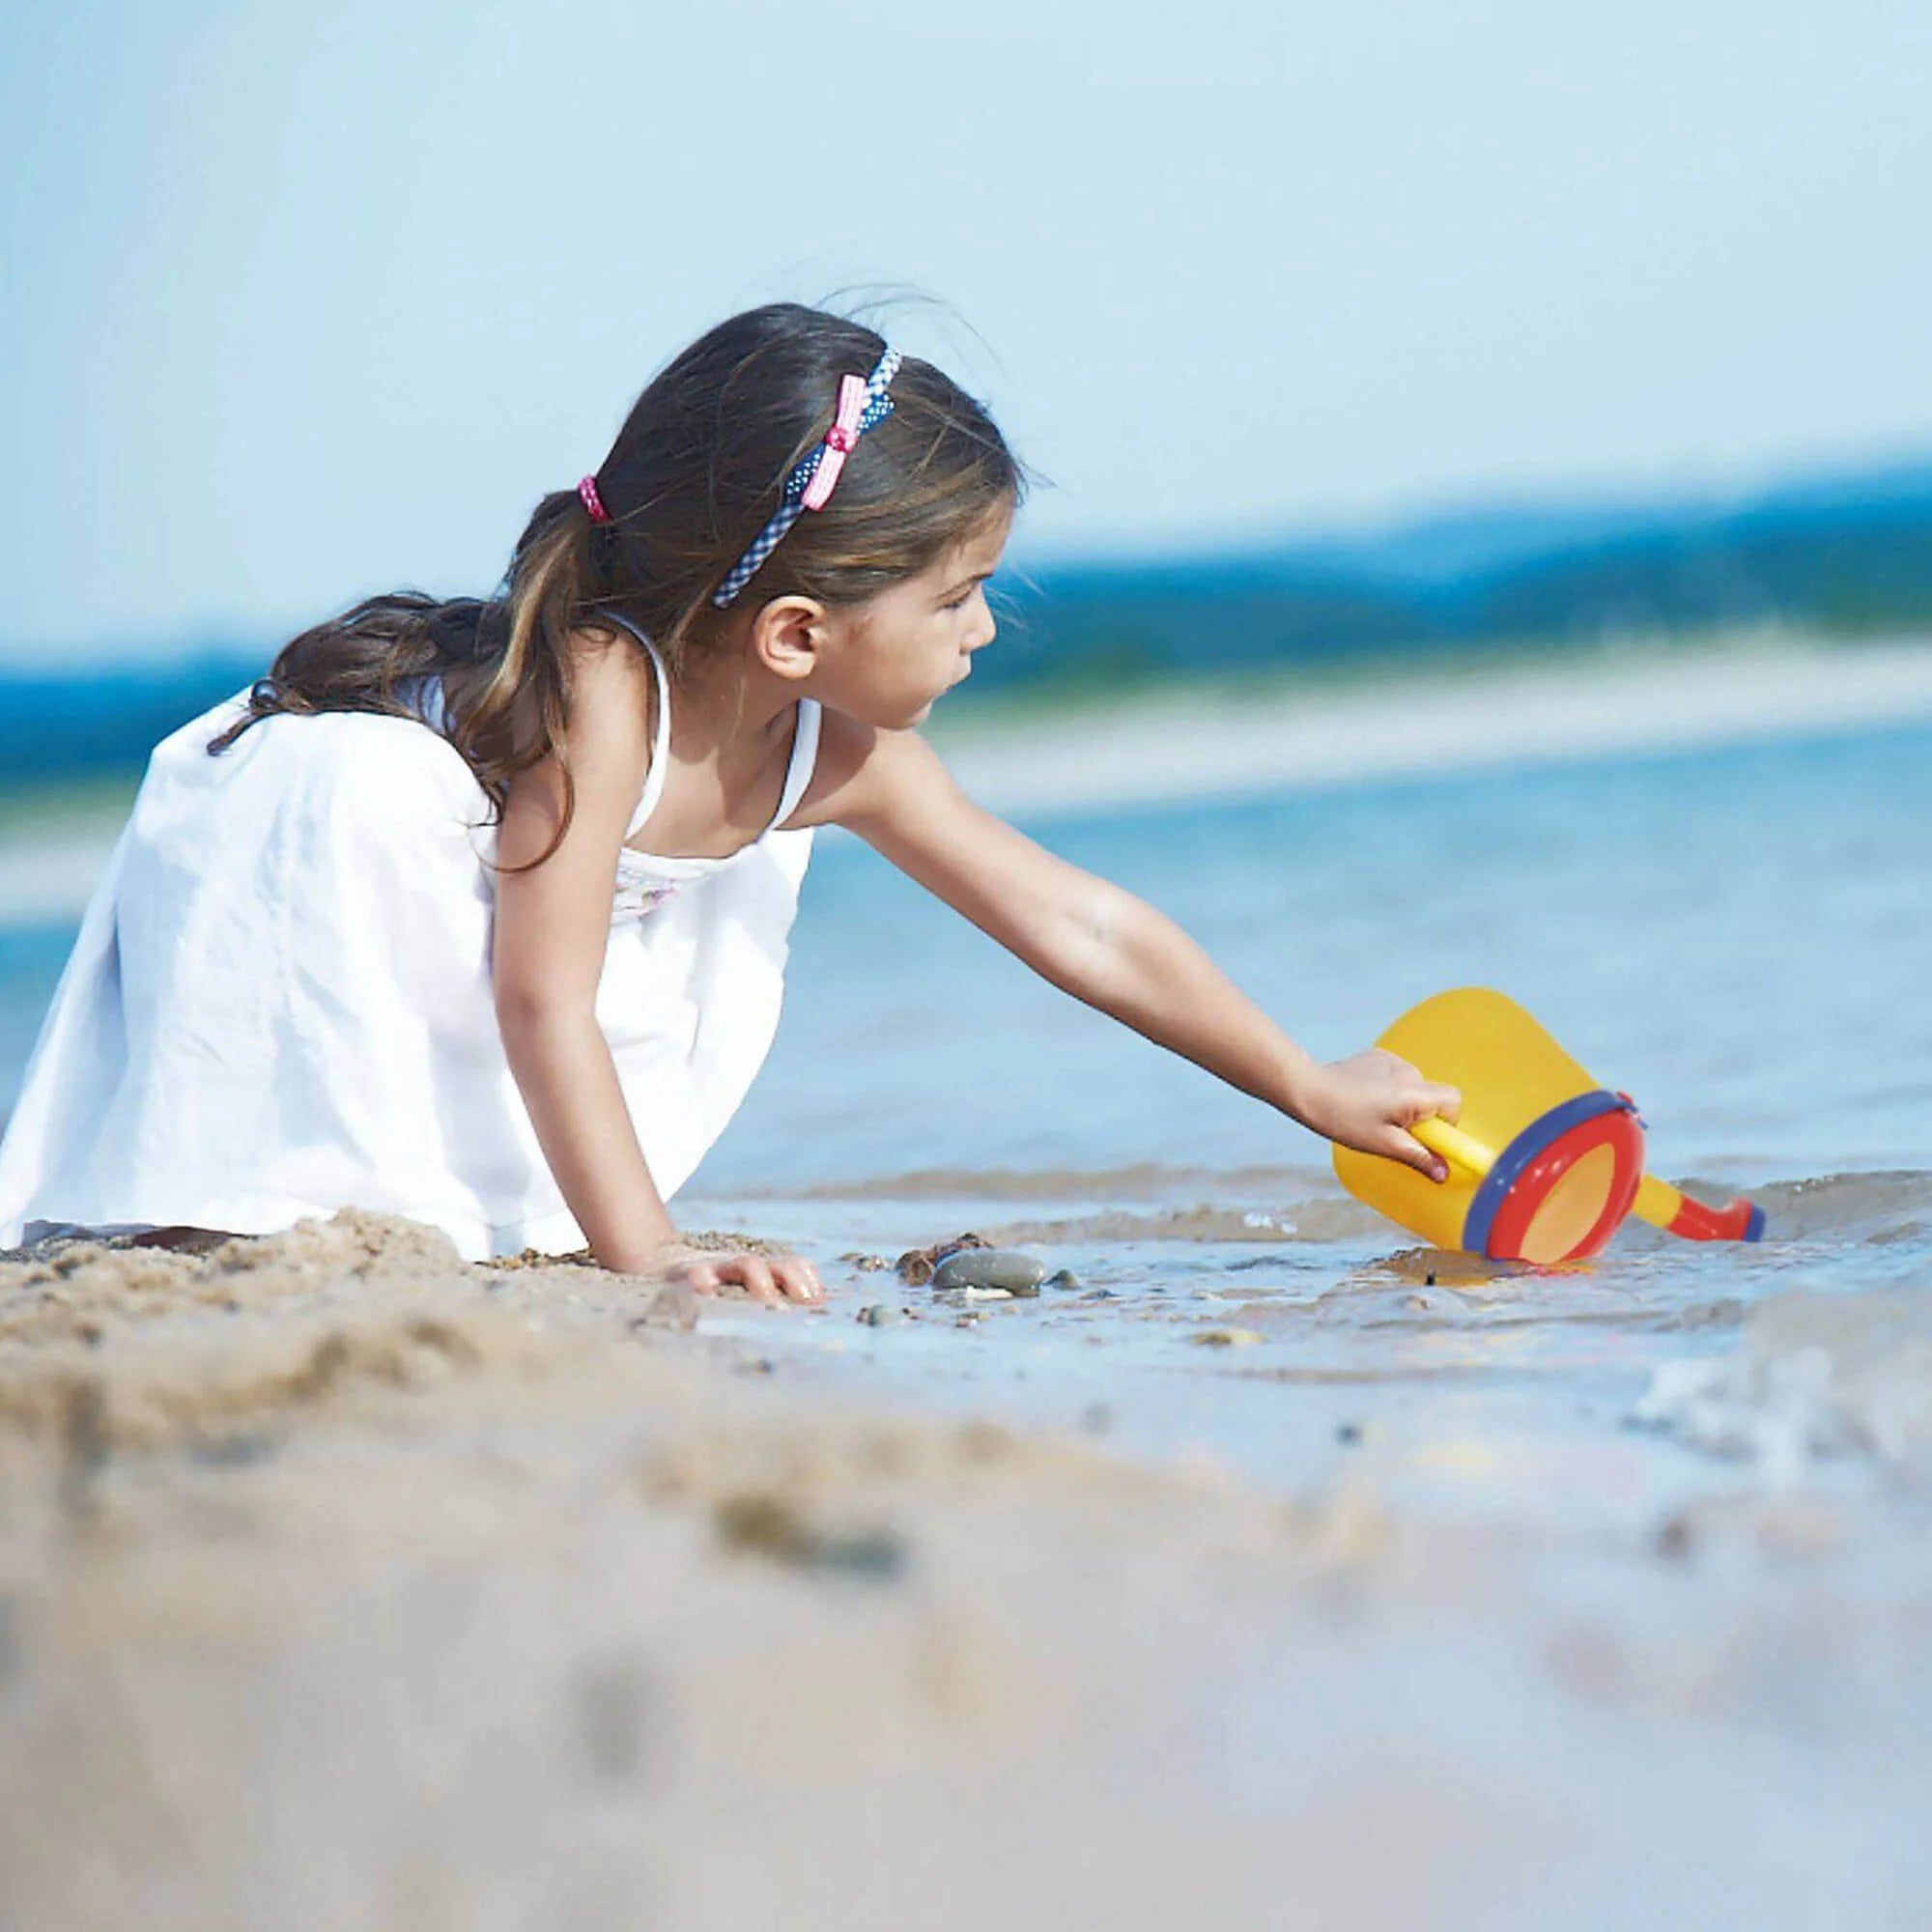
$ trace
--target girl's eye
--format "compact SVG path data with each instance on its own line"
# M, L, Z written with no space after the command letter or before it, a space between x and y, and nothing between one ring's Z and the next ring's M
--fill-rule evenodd
M957 598L944 604L942 608L949 611L955 611L963 608L973 595L973 589L969 588Z

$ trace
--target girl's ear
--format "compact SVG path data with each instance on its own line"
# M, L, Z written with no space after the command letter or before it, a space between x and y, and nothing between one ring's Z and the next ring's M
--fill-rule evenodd
M802 681L815 669L825 639L826 608L816 600L801 596L787 596L772 600L757 611L750 635L751 649L757 661L781 677Z

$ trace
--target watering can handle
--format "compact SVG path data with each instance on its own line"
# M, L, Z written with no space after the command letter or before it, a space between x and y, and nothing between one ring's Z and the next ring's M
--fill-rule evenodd
M1756 1241L1762 1237L1765 1222L1762 1210L1743 1196L1717 1209L1695 1201L1678 1189L1647 1174L1642 1177L1631 1210L1638 1217L1680 1237L1690 1239ZM1487 1176L1497 1160L1495 1151L1456 1125L1436 1117L1417 1122L1409 1128L1415 1139L1447 1161L1478 1179Z
M1447 1161L1479 1179L1487 1176L1497 1158L1494 1151L1444 1119L1431 1117L1413 1123L1409 1130L1413 1137Z

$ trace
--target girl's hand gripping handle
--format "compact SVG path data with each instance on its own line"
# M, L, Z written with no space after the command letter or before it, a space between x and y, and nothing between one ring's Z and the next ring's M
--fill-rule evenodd
M1437 1181L1447 1178L1446 1149L1430 1134L1456 1120L1462 1097L1455 1087L1428 1080L1411 1064L1378 1047L1322 1067L1313 1093L1296 1111L1304 1123L1331 1140L1359 1151L1394 1158Z

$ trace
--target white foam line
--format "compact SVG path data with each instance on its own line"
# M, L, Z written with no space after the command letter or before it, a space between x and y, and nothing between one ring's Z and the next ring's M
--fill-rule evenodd
M75 918L83 908L119 835L119 825L98 829L68 829L36 836L30 831L0 833L0 918L9 923L21 924Z
M1446 668L1347 692L1200 697L1179 690L1122 715L1029 721L989 739L974 734L941 746L964 789L993 810L1008 813L1087 810L1345 784L1469 769L1827 733L1932 718L1932 643L1875 646L1811 646L1463 672ZM0 917L14 923L74 917L82 909L119 831L113 827L45 833L0 831Z
M1196 699L1182 694L1124 715L1071 722L1027 722L993 742L972 735L946 747L947 761L966 791L995 810L1011 813L1097 809L1352 783L1450 771L1834 732L1932 718L1932 644L1826 647L1457 674L1444 670L1350 692Z

